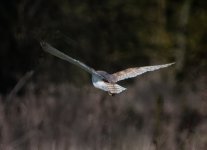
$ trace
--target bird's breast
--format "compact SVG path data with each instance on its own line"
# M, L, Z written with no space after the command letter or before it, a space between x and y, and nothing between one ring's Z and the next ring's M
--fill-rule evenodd
M94 75L92 77L92 82L95 87L101 89L105 91L108 91L108 88L106 82L101 79L98 77Z

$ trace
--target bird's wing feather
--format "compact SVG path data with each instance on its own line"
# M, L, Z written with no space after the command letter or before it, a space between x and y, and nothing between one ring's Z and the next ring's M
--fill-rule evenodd
M129 68L125 70L117 72L111 75L115 76L113 77L115 78L115 82L119 82L118 81L126 79L135 77L142 74L150 71L154 71L159 69L167 67L176 63L167 63L169 64L157 65L151 66L137 67L133 68Z
M49 44L49 43L42 41L40 43L41 47L42 45L43 50L57 57L67 61L81 68L91 74L93 74L99 76L101 78L103 78L103 76L102 76L92 68L77 60L61 52Z

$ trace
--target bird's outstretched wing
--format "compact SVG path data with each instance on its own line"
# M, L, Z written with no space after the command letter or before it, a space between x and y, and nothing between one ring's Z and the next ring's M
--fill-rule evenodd
M142 74L150 71L154 71L159 69L167 67L176 63L168 63L170 64L157 65L151 66L137 67L133 68L129 68L125 70L117 72L113 74L111 75L113 75L115 80L114 82L118 82L118 81L126 79L135 77Z
M42 45L43 50L57 57L67 61L81 68L91 74L97 75L98 77L103 78L105 78L97 72L92 68L77 60L61 52L49 44L49 43L42 41L40 43L41 47Z

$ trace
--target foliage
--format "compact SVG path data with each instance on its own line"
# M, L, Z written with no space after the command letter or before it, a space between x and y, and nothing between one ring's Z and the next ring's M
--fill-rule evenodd
M40 149L95 149L137 149L137 147L144 149L191 149L205 149L206 141L206 111L207 55L206 51L207 47L207 6L205 0L196 1L192 0L161 0L157 1L149 0L130 0L126 1L114 0L97 1L91 0L49 0L39 0L33 1L22 0L18 1L0 1L0 29L1 33L0 56L0 127L0 149L30 149L34 146ZM90 81L88 74L72 65L58 59L43 52L39 44L40 40L45 40L62 51L98 70L105 70L110 73L130 67L167 63L177 61L175 66L150 75L146 75L124 83L129 89L125 94L112 98L88 86ZM32 72L31 76L24 80L28 72Z

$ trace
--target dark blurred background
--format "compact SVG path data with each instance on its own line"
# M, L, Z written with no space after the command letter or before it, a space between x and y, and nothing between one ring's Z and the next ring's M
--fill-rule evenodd
M173 150L206 149L207 145L207 42L207 2L203 0L198 1L194 0L130 0L126 1L114 0L97 1L93 0L49 0L20 0L0 1L0 31L1 35L0 52L0 149L9 150L13 149L24 150L32 149L47 150L53 149L61 150L104 149L123 150L134 149L152 150L156 149ZM130 67L169 63L175 61L176 65L158 71L145 74L134 79L120 83L129 89L122 94L112 97L92 86L90 76L82 70L43 51L38 43L42 40L46 41L58 49L98 70L104 70L111 73Z

